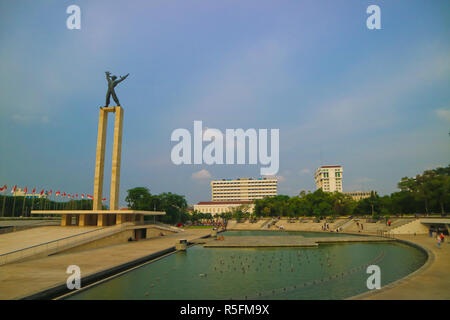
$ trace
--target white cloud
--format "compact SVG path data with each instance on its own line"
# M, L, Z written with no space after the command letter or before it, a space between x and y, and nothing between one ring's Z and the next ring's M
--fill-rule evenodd
M43 124L49 124L50 122L50 118L46 115L43 116L30 114L29 113L25 114L22 114L16 113L11 116L12 121L18 124L25 124L27 125L31 123L37 123L39 122Z
M440 119L445 121L450 122L450 109L445 109L441 108L436 110L435 111L437 115Z
M304 140L311 140L309 132L316 131L315 140L329 139L330 131L326 130L317 130L317 128L333 128L333 134L334 138L355 134L361 130L366 131L370 129L388 127L393 125L398 119L398 108L404 98L423 87L424 83L437 82L446 76L450 69L450 61L447 56L437 54L427 59L420 59L422 55L415 55L401 66L396 67L394 74L371 77L355 86L351 86L347 91L343 91L341 96L337 97L332 96L310 108L312 114L303 114L303 117L308 117L308 121L301 125L295 125L289 131L285 130L284 136L297 137L294 141L298 142L298 137L304 137ZM448 119L450 111L439 108L438 115L442 118ZM349 71L346 82L352 74L356 78L355 71Z
M202 170L195 172L192 175L192 179L199 180L210 179L211 177L211 175L209 171L205 169L202 169Z
M12 117L11 117L14 122L19 123L25 123L29 122L30 119L29 116L18 114L13 114Z
M303 175L303 174L307 175L305 174L311 174L311 170L307 169L303 169L298 172Z
M43 124L47 124L50 123L50 120L48 116L42 116L41 121Z
M373 179L365 177L361 178L359 178L355 179L355 182L358 183L365 183L374 181Z

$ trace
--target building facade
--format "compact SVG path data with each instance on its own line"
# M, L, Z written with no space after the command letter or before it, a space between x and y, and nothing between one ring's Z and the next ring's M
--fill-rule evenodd
M321 189L326 192L336 192L334 191L343 192L343 170L342 166L336 165L325 165L327 166L322 166L316 169L314 174L316 189Z
M277 195L277 178L260 178L256 179L248 178L241 178L235 180L229 179L215 180L211 181L211 195L212 201L246 201L260 199Z
M350 192L343 192L343 193L352 197L352 199L358 201L366 198L370 198L370 197L372 193L376 194L376 191L354 191Z
M43 198L45 199L49 196L45 193L42 194L42 195L39 193L29 193L25 194L23 190L21 188L17 188L17 190L11 195L16 196L24 197L24 196L28 198Z
M203 202L199 202L194 206L194 210L204 213L209 213L214 216L215 215L223 213L231 212L238 207L243 206L243 209L248 210L249 213L253 213L254 205L253 201L207 201Z

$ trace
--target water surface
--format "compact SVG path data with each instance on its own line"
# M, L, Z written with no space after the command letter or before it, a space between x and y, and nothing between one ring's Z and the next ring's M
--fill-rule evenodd
M72 295L67 299L290 299L342 299L368 291L366 281L369 276L366 272L367 265L376 264L381 268L381 280L382 286L405 276L421 267L426 262L426 255L419 249L400 243L348 243L320 245L316 248L204 248L198 245L190 248L185 252L178 252L95 286ZM335 233L291 232L256 231L225 232L224 236L279 235L301 235L305 237L340 235Z

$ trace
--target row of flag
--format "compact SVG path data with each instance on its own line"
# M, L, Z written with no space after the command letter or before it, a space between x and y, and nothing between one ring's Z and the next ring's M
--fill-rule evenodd
M67 192L62 192L59 190L55 192L55 197L57 198L58 197L72 199L78 199L79 197L82 199L86 198L87 199L93 199L93 196L86 193L82 193L79 195L78 193L74 194L66 193ZM49 190L45 191L43 188L40 192L41 196L45 194L49 197L53 195L53 190ZM0 192L6 192L8 188L6 184L2 187L0 187ZM17 190L17 185L15 185L10 192L14 194ZM24 194L26 195L28 191L27 186L23 189ZM34 195L36 192L36 188L32 188L34 189L30 192ZM103 198L102 201L106 201L106 198Z

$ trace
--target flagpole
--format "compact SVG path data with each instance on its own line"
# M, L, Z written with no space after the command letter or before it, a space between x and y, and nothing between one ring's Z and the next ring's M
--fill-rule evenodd
M48 210L47 209L48 200L47 202L48 199L48 191L43 193L47 196L44 198L44 210Z
M13 218L15 215L15 206L16 200L15 191L13 194L14 199L13 203L12 216Z
M26 215L24 213L25 206L26 196L24 192L23 204L22 209L22 216L25 217Z
M35 187L32 191L32 195L31 198L32 196L32 201L31 210L34 210L34 201Z
M4 217L5 204L6 200L6 188L3 194L4 195L3 200L2 211L2 215L0 216Z
M42 211L44 207L45 210L45 199L43 199L44 190L45 189L41 190L40 195L40 204L39 206Z

